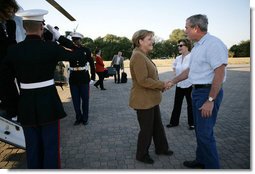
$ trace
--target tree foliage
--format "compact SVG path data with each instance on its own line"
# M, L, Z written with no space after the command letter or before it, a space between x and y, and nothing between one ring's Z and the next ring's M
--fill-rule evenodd
M153 58L171 58L176 57L178 50L175 49L177 48L175 44L174 44L168 40L164 41L163 41L155 43L153 51L150 53L150 57Z
M234 45L228 50L233 53L233 57L250 57L250 40L246 40L248 41L241 41L240 44L236 45Z
M170 42L174 43L172 44L177 44L178 42L178 40L186 38L186 34L185 34L184 30L178 29L174 29L176 30L173 30L169 37Z
M102 56L104 60L112 60L113 56L119 52L117 51L122 51L125 58L129 58L131 55L132 50L131 45L132 45L130 40L128 38L124 37L119 37L111 34L107 34L107 35L102 38L103 37L99 37L94 40L94 41L90 38L86 38L82 39L82 45L87 47L91 49L92 53L96 53L95 52L96 49L100 49L102 52Z
M115 35L111 34L107 34L107 35L103 37L99 37L94 40L90 38L86 37L82 39L82 45L87 47L91 49L92 53L94 53L96 49L101 49L102 51L102 56L104 60L112 60L113 56L119 52L117 51L121 51L123 52L123 56L128 60L131 56L133 48L132 47L132 43L128 38L124 37L119 37ZM172 58L176 57L179 53L178 51L177 44L178 40L182 39L187 37L186 36L184 30L179 29L175 29L169 36L169 40L164 40L156 36L155 37L154 49L153 50L150 54L149 56L153 59L158 58ZM229 56L232 57L249 57L250 55L250 40L246 41L242 41L240 44L232 46L229 51Z

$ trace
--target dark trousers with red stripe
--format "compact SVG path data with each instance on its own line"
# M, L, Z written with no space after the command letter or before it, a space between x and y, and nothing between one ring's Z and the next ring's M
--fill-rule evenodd
M59 121L57 121L43 126L31 127L23 127L25 138L26 143L26 147L27 165L28 169L56 169L60 168L60 160L59 129Z
M86 122L88 121L89 107L89 84L70 84L70 89L73 102L73 105L75 110L76 116L76 120L78 121L82 121ZM82 104L81 102L82 100Z

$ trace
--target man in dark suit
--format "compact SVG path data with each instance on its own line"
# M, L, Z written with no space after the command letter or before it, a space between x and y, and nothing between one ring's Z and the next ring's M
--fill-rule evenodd
M90 79L95 81L95 67L94 62L91 56L91 51L87 48L82 46L81 44L81 40L83 37L83 35L77 32L75 32L71 34L72 40L75 45L75 49L80 51L84 53L84 57L81 61L77 60L70 61L70 76L69 81L71 94L75 111L76 115L76 120L74 124L75 125L79 125L81 122L84 126L88 124L89 104L89 89ZM91 78L89 72L89 68L90 66ZM82 110L81 111L81 107L82 105ZM82 104L81 103L82 100Z
M17 43L16 40L16 26L15 21L11 19L17 11L18 10L18 6L15 0L0 0L0 74L5 74L2 67L2 61L6 54L8 47ZM6 87L0 89L0 108L6 110L8 118L15 117L17 114L18 91L14 81L15 79L16 78L12 77L8 79ZM1 84L1 80L0 78L0 82Z
M114 78L115 83L120 83L120 69L122 69L123 71L124 67L124 58L122 57L122 53L120 50L116 56L115 54L112 60L111 65L112 66L116 69L117 74L117 78L115 73Z
M44 42L41 37L43 33L44 23L43 15L47 14L48 12L44 10L28 10L15 14L22 17L25 30L27 35L25 40L9 48L6 57L3 61L4 69L6 71L4 81L10 77L8 76L15 76L20 83L20 92L18 112L18 120L21 124L23 128L25 137L26 145L27 162L28 168L32 168L36 169L43 168L60 168L59 137L59 119L60 119L66 116L61 101L59 97L53 80L55 67L58 61L65 60L81 60L83 57L83 53L78 50L70 51L65 50L63 47L54 42ZM73 42L63 37L54 29L54 37L63 45L69 48L74 48ZM1 83L1 85L6 83Z

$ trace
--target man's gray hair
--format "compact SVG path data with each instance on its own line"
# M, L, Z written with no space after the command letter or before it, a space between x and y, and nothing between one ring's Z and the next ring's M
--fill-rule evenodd
M207 32L208 28L208 19L206 15L198 14L197 15L189 16L191 17L187 18L187 22L188 20L191 25L191 27L199 26L197 27L199 27L201 31L206 32Z

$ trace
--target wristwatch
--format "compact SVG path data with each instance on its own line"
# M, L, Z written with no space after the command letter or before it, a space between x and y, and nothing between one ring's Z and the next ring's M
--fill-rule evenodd
M209 96L208 99L209 102L214 102L214 98Z

